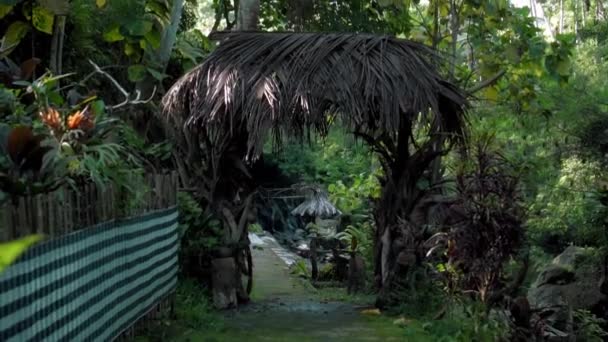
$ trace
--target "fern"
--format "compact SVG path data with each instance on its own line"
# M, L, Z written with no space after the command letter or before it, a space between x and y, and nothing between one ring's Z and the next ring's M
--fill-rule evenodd
M335 237L340 240L344 242L349 244L349 251L352 252L362 253L367 247L369 243L368 231L363 228L359 228L349 225L344 231L336 234Z

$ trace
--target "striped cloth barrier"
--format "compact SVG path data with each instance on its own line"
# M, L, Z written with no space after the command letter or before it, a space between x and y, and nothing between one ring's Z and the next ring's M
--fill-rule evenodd
M173 291L177 285L178 210L174 207L136 217L104 223L44 242L33 247L0 275L0 342L51 341L110 341L114 339Z

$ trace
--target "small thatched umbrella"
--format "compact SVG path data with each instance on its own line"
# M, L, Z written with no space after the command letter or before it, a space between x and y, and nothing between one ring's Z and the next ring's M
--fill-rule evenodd
M240 206L230 204L241 186L249 177L246 163L258 157L268 134L273 133L274 142L281 145L283 136L303 137L309 129L314 129L322 135L327 134L329 123L337 121L369 144L378 155L383 168L382 195L376 206L375 264L378 286L384 286L397 272L399 247L392 242L409 233L401 222L408 222L413 209L426 192L416 185L434 160L446 152L446 146L464 137L467 96L463 91L440 76L437 67L442 61L433 50L421 44L389 36L343 33L279 33L235 32L222 35L223 40L202 64L177 81L163 99L164 113L170 126L175 129L179 148L189 153L189 165L203 181L200 192L222 217L225 226L235 226L236 216L247 214Z
M329 200L326 193L320 189L311 189L304 202L292 210L292 215L304 217L313 217L326 218L341 215L341 213Z

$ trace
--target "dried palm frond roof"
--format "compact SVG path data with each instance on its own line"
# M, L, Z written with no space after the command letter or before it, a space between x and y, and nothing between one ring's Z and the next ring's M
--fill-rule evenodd
M267 134L271 129L277 142L281 134L301 136L310 127L323 133L327 131L328 115L337 115L346 126L356 131L395 134L404 117L409 121L419 117L433 121L445 132L459 133L463 126L465 108L467 103L465 94L440 76L435 67L441 59L429 48L420 44L388 36L342 33L277 33L237 32L225 34L224 39L202 64L178 80L163 99L164 112L172 127L181 130L185 128L192 132L211 131L233 135L247 130L248 156L257 156Z
M292 215L302 216L323 217L333 217L342 214L329 200L326 192L319 188L308 187L306 191L307 195L306 200L291 211Z

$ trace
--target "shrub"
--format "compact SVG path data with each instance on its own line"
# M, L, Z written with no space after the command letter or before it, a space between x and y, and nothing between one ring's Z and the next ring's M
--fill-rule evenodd
M178 195L178 205L180 214L178 227L181 239L179 254L180 254L180 271L185 275L198 278L203 281L207 282L209 277L208 271L210 263L212 250L220 245L221 239L221 229L220 222L210 214L205 212L191 194L181 191Z
M505 265L518 251L524 242L524 212L517 177L513 176L513 170L503 157L491 148L492 136L487 136L472 144L466 161L458 171L456 185L456 201L452 209L452 223L448 237L448 270L452 270L452 284L462 290L475 292L482 301L488 303L502 286L502 280Z

